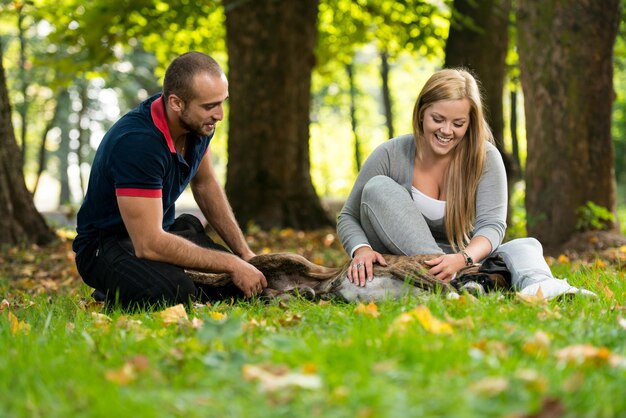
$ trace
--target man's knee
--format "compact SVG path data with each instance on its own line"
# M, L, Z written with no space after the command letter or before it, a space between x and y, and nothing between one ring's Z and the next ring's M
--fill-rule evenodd
M186 232L184 231L199 233L204 233L205 231L204 227L199 219L195 216L190 214L184 213L177 217L174 222L169 229L169 232Z
M151 303L162 303L166 305L175 305L181 303L185 304L195 300L196 299L197 289L192 280L185 275L184 277L180 277L172 278L166 283L146 289L147 291L146 299Z

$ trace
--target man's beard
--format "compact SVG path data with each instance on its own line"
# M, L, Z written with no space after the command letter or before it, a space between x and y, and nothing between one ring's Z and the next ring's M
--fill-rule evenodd
M186 130L199 136L207 136L211 135L214 131L213 129L206 131L203 128L205 124L201 123L197 124L190 121L187 117L188 115L186 111L183 111L180 116L179 120L182 127Z

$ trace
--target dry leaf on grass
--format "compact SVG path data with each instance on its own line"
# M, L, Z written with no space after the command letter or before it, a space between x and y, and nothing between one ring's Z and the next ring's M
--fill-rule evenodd
M411 325L416 321L427 331L434 334L453 334L453 327L447 322L441 320L433 316L428 307L421 305L412 310L398 316L390 325L388 333L404 332Z
M542 331L538 331L524 343L522 349L525 353L536 356L545 356L549 353L550 345L550 339L549 335Z
M292 326L298 323L302 320L302 316L298 313L294 313L286 312L284 316L278 319L278 322L281 326L286 327Z
M183 305L179 304L161 311L159 314L164 324L167 325L183 323L187 323L189 321L187 313Z
M505 391L509 386L509 382L506 378L500 377L489 377L480 380L470 385L470 390L475 393L483 396L492 397L496 396Z
M94 321L94 323L95 327L103 329L108 329L112 321L112 319L108 316L107 315L96 312L91 312L91 316Z
M520 293L516 293L516 299L529 304L534 305L544 305L548 303L540 286L535 295L525 295Z
M13 313L9 311L8 315L10 326L10 330L12 335L24 334L25 335L29 333L31 326L27 323L18 319Z
M626 368L626 358L613 353L607 347L596 347L589 344L582 344L569 346L558 351L556 354L557 359L562 362L572 365L590 365L597 366L608 365L614 368Z
M285 388L292 387L315 390L321 388L322 382L319 375L312 373L305 373L312 370L310 366L302 372L294 372L289 370L286 366L278 365L257 365L247 364L242 367L242 373L244 378L249 381L255 381L259 383L259 387L262 392L274 392Z
M225 313L220 312L216 311L212 311L210 312L209 313L209 317L217 321L222 321L226 319L227 319L228 315Z
M548 387L548 379L538 373L536 370L530 369L522 369L515 372L515 377L524 383L527 388L533 391L542 393L546 391Z
M119 385L127 385L135 381L140 373L146 370L149 366L149 360L146 356L138 355L131 358L120 368L106 371L105 378L110 381Z
M373 302L370 302L370 303L366 305L360 302L354 310L355 313L376 318L380 316L377 305Z

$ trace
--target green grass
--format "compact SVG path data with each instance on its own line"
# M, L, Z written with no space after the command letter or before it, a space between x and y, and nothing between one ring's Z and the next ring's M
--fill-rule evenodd
M287 303L252 301L188 307L189 319L200 318L204 323L196 329L188 322L166 326L158 312L124 313L116 310L105 313L111 322L97 318L97 306L85 304L89 290L81 285L71 291L34 294L15 289L8 277L0 277L0 290L10 304L0 314L0 416L13 417L400 417L444 416L453 417L526 416L553 408L562 409L567 417L613 417L626 415L626 366L612 366L606 362L606 355L581 357L579 365L560 361L556 353L569 346L583 344L605 348L613 355L626 357L626 330L617 319L626 316L624 272L620 270L583 268L573 271L571 265L558 265L554 271L570 277L570 282L598 291L599 300L580 299L542 304L526 303L513 296L495 294L479 299L447 300L440 296L378 303L378 317L355 312L357 304L333 303L321 304L295 299ZM430 333L416 319L399 331L393 321L420 305L426 305L435 317L452 324L452 334ZM291 375L297 382L274 391L270 386L282 375ZM8 310L31 329L11 332ZM267 372L268 384L253 377L259 370ZM312 388L297 385L316 378ZM226 315L226 319L213 319L216 311Z

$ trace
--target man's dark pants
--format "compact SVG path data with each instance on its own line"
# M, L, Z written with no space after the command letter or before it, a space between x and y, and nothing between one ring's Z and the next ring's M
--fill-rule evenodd
M78 271L86 284L97 290L93 293L105 295L107 304L118 304L125 308L158 305L171 305L204 299L238 296L242 294L234 285L217 291L213 288L197 287L185 273L183 268L170 264L136 257L132 243L128 236L122 236L102 234L99 238L93 241L77 255L76 260ZM222 251L228 251L226 248L214 242L206 233L200 221L193 215L183 214L176 219L168 232L182 237L202 247Z

